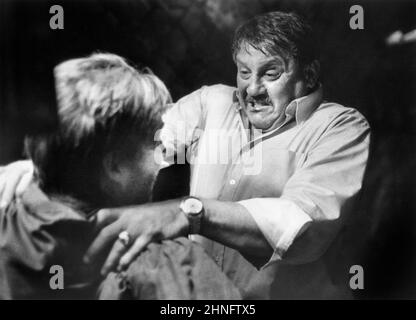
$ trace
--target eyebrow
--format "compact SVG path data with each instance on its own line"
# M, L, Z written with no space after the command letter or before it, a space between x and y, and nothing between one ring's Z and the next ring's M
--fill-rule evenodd
M237 65L238 64L242 65L246 67L247 67L245 63L240 60L241 59L236 58Z
M274 57L269 60L263 63L265 64L261 65L259 69L262 71L273 66L273 67L276 66L285 68L286 66L286 65L282 59L277 57ZM248 68L246 64L240 60L241 59L236 58L236 62L244 67Z
M271 59L273 60L268 61L261 66L260 69L263 70L271 67L275 67L275 66L284 68L285 66L285 65L282 60L275 58Z

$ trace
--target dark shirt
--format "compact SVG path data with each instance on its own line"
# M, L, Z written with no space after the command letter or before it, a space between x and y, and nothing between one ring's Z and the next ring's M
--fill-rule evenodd
M172 240L167 240L160 243L153 243L122 273L110 273L103 282L98 292L99 299L121 300L125 299L190 300L238 300L242 298L239 291L204 250L203 247L186 238L182 237Z
M0 210L0 299L82 299L94 297L95 285L99 272L88 267L82 263L82 257L93 237L93 225L80 210L74 208L75 200L70 205L67 201L46 196L37 185L32 184L23 195L21 199L15 200L4 210ZM50 283L51 279L57 272L50 272L53 265L61 265L63 272L63 282L64 290L52 289ZM51 283L56 283L54 278Z
M185 238L180 238L157 244L152 244L133 262L125 272L118 274L112 273L102 282L97 264L90 267L82 263L82 257L94 237L94 222L84 213L89 211L73 198L48 196L43 193L37 185L32 184L25 192L20 200L16 200L5 210L0 211L0 299L174 299L241 299L240 294L238 290L208 255L202 247ZM52 289L49 282L54 283L55 272L50 272L53 265L62 266L64 273L64 290Z

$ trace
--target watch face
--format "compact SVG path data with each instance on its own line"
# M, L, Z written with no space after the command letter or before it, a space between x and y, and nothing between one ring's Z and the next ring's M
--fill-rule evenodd
M202 202L200 200L193 198L188 198L184 203L184 208L183 208L186 213L193 214L197 214L201 212L203 208Z

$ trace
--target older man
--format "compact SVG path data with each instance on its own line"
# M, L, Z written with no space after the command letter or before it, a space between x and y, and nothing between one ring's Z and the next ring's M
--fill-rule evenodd
M206 86L179 100L164 116L164 128L160 133L167 162L173 151L178 159L184 151L191 166L191 196L187 198L126 208L104 210L101 214L119 218L102 230L91 246L85 258L87 262L96 259L107 246L114 245L102 270L105 274L116 268L122 269L129 265L149 243L190 234L194 240L202 243L221 268L236 284L245 298L346 298L349 294L348 281L337 283L332 274L325 253L336 235L345 217L341 213L345 202L360 190L368 154L369 127L364 117L354 109L323 101L322 87L319 82L318 44L312 35L311 27L295 13L272 12L252 18L236 30L232 50L237 69L237 88L222 85ZM117 240L120 234L128 236L126 241Z

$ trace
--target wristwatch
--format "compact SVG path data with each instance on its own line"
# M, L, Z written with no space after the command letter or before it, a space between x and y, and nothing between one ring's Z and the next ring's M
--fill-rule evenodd
M180 204L180 208L183 213L187 216L189 223L189 234L198 234L200 233L202 217L203 217L204 210L202 201L195 197L190 196L183 199Z

